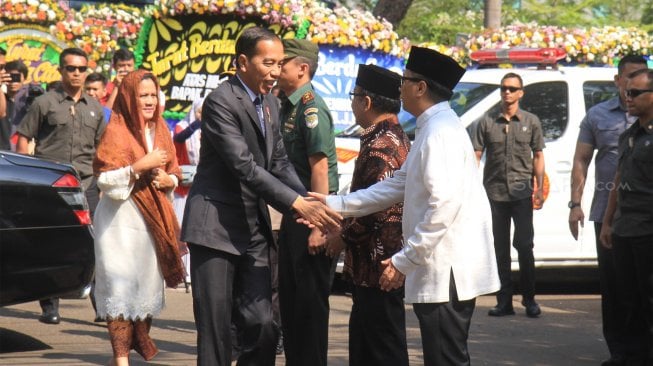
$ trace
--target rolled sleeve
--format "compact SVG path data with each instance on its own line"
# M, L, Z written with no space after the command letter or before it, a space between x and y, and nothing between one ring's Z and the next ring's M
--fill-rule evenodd
M531 149L534 151L541 151L545 148L545 144L542 130L541 123L538 117L532 114L533 119L532 120L532 128Z

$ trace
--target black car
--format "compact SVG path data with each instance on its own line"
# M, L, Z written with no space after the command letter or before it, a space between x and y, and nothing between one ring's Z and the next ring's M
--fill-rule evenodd
M91 218L78 174L72 166L7 152L0 150L0 306L4 306L47 298L75 295L81 295L92 279L94 271L94 240L91 223Z

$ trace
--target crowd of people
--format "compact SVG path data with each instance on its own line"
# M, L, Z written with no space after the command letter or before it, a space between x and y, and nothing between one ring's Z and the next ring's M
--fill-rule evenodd
M521 76L509 72L500 81L501 109L483 117L470 135L448 103L465 70L451 58L428 48L412 47L402 76L375 65L359 65L354 89L349 93L356 122L363 130L350 193L339 196L334 124L327 105L310 83L318 67L318 46L306 40L282 40L268 29L253 27L243 31L235 43L235 72L204 98L194 101L188 116L171 131L162 116L165 99L155 74L135 68L133 53L120 49L112 59L116 77L110 81L101 73L88 73L88 56L78 48L63 49L59 61L60 83L38 92L35 84L25 84L29 69L19 60L5 62L5 51L0 50L0 149L72 164L77 169L94 219L96 270L91 298L97 321L106 322L112 349L111 365L128 365L132 348L148 361L159 351L149 334L152 322L165 306L165 288L190 282L197 331L197 365L274 365L277 352L284 352L287 365L328 365L329 293L337 257L345 250L344 277L353 284L349 334L349 365L408 365L404 303L411 303L419 322L425 365L470 365L467 339L477 296L496 293L497 303L488 316L514 316L510 250L511 221L514 225L512 245L518 250L522 301L527 317L536 318L542 313L535 297L533 210L543 207L544 141L539 117L518 107L524 92ZM653 73L642 56L627 56L621 59L615 81L620 95L590 109L581 126L573 164L569 225L575 239L585 218L580 204L588 168L596 149L597 183L589 219L595 223L601 286L603 331L611 357L603 365L653 365L653 110ZM412 146L398 122L400 107L416 117L417 131ZM43 299L40 322L59 324L58 299ZM181 166L194 166L192 183L183 179ZM270 207L283 215L280 225L273 225ZM478 163L485 154L485 168L481 175Z

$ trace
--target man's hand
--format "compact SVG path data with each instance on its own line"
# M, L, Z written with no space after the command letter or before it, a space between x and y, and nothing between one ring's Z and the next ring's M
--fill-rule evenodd
M612 249L612 230L611 225L606 223L607 222L603 222L601 229L600 236L599 234L599 239L603 247L607 249Z
M327 195L315 192L308 192L308 196L316 199L321 202L321 203L326 205L326 199Z
M319 230L320 229L315 228L310 232L308 239L308 253L311 255L317 255L323 253L326 247L327 239L326 235Z
M534 191L533 200L533 209L538 210L540 210L543 206L544 202L543 195L543 191L542 189L538 189Z
M8 73L3 71L4 72L0 72L0 86L3 85L8 85L10 82L11 84L11 74Z
M384 270L380 278L379 283L381 289L385 291L390 291L401 287L404 283L405 275L396 268L392 262L391 258L382 261L381 264L384 268Z
M114 83L115 87L119 87L121 83L124 78L129 72L130 71L123 69L119 69L121 70L117 70L117 73L115 78L114 79Z
M326 254L330 257L334 258L339 256L342 251L345 247L345 243L342 239L340 230L336 232L331 232L327 235Z
M569 228L571 233L575 240L578 240L579 228L579 223L581 228L584 228L584 213L581 207L579 206L571 209L569 216Z
M337 230L340 226L340 221L342 220L342 216L316 199L311 197L303 197L299 196L292 205L292 208L302 219L297 221L304 224L312 228L315 227L319 229L325 234L333 230Z

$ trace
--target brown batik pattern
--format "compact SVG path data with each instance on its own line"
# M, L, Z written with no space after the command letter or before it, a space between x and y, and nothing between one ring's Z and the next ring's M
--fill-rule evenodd
M358 286L377 287L380 276L382 272L381 261L390 257L403 247L402 224L403 203L398 203L385 210L363 217L346 219L341 237L346 245L344 269L344 276ZM399 169L406 159L410 145L409 141L399 124L394 120L386 120L370 127L363 132L361 139L361 147L355 166L351 188L351 192L366 188L386 178L393 176L394 172Z
M114 357L128 357L130 350L133 349L143 357L147 361L151 360L159 351L149 335L152 319L148 317L144 320L138 320L134 321L121 319L115 320L109 320L107 324Z

